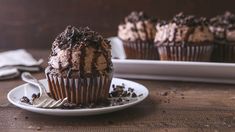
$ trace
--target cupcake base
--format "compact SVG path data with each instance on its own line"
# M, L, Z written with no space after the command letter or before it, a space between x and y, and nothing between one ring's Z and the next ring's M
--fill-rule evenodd
M156 48L153 43L152 41L123 41L123 45L126 53L127 59L139 59L154 60L158 60L159 58L159 56L157 52L156 53Z
M231 43L232 42L216 42L215 45L214 50L212 56L212 61L219 62L235 63L235 42Z
M112 74L108 74L106 75L100 74L89 76L87 76L83 78L67 78L59 77L59 76L48 73L46 73L47 78L50 92L52 97L57 100L62 99L67 97L69 102L69 103L73 103L78 105L80 104L87 105L93 103L98 103L102 101L107 99L109 96L109 92L110 86L112 79Z
M211 56L213 48L213 45L211 44L189 44L187 45L166 45L156 46L158 47L159 57L160 55L160 60L180 61L201 61L203 62L210 61Z

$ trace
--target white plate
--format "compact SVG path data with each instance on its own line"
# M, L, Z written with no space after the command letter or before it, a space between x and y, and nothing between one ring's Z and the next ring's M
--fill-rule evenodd
M117 37L112 37L108 39L110 40L112 45L112 56L121 59L113 59L114 68L115 72L115 77L130 78L142 79L165 80L188 81L201 82L222 83L226 83L235 84L235 63L223 63L201 62L195 62L173 61L164 61L138 60L124 59L126 58L122 43Z
M142 101L147 97L149 93L147 88L144 86L138 83L131 81L122 79L114 78L113 77L112 84L118 85L122 85L120 84L124 83L126 88L130 87L134 89L135 93L138 95L143 94L143 96L137 97L137 99L123 105L113 106L104 107L100 108L94 108L74 109L50 109L36 108L30 105L25 104L20 102L20 98L24 97L22 96L27 96L29 99L33 93L38 93L39 91L37 88L32 86L33 85L25 84L21 85L11 90L8 94L8 99L11 103L20 108L33 112L50 115L65 116L79 116L94 115L108 113L124 109L134 105ZM44 80L40 80L44 86L48 89L48 87L46 79L42 79Z

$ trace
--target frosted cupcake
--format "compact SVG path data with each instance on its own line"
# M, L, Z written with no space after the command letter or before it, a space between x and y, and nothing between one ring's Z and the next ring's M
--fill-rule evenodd
M213 49L213 45L214 39L213 35L210 31L207 22L208 21L204 18L197 18L193 16L186 16L182 13L178 13L172 20L168 21L164 21L160 23L158 23L156 27L157 31L154 42L155 42L155 46L158 48L158 52L160 57L160 60L181 61L210 61L211 54Z
M52 45L52 50L49 59L48 66L45 71L47 78L51 95L54 98L58 100L67 97L70 103L81 104L85 105L93 103L97 103L108 98L110 85L112 78L111 46L108 41L96 32L89 29L88 27L84 28L77 28L69 26L59 35L58 35Z
M149 17L145 14L142 12L132 12L130 15L125 18L123 23L119 25L118 30L118 36L123 42L124 48L128 59L146 59L153 60L158 59L158 56L155 51L153 42L156 31L155 26L155 20Z
M235 62L235 15L229 12L226 12L222 15L220 15L211 19L210 21L211 25L210 28L213 33L215 37L215 46L213 54L213 57L212 57L214 61L225 62Z

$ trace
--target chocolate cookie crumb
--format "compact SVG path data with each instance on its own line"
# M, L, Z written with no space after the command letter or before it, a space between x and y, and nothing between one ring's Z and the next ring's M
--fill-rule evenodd
M25 96L24 96L19 100L24 103L31 104L29 98Z
M32 96L32 100L33 100L40 97L40 93L36 94L35 92L34 94L32 94L31 98Z
M135 90L132 88L128 88L128 91L133 92Z
M124 83L120 84L122 85L115 85L113 84L111 85L113 89L109 94L109 98L102 100L101 100L97 103L98 102L94 103L94 102L87 105L81 104L68 103L64 103L61 108L62 109L75 109L92 108L100 108L104 107L113 106L123 105L128 102L136 100L137 97L140 97L144 95L142 94L137 95L134 91L134 89L129 87L130 88L126 88ZM21 98L21 102L23 102L27 103L32 104L31 101L32 101L40 96L40 94L33 93L31 97L32 97L31 100L28 98L24 96ZM28 117L25 117L25 119L28 119Z
M95 108L95 104L94 103L90 103L92 104L89 104L88 108Z
M41 127L37 127L36 130L39 131L41 130Z
M166 90L166 92L161 92L160 95L163 96L167 96L169 94Z
M118 98L117 101L118 103L123 101L122 98Z
M137 97L136 93L132 93L132 97L134 98Z

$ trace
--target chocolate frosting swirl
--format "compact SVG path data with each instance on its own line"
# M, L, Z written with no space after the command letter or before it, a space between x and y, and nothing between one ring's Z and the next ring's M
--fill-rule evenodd
M111 47L110 42L103 38L101 35L87 27L84 28L80 27L79 28L68 26L62 33L58 35L53 43L52 47L52 51L48 61L49 66L47 69L56 74L64 77L75 76L84 76L85 74L106 73L112 70L111 53Z
M138 41L136 40L146 41L153 40L155 35L156 31L155 27L156 19L149 17L143 12L139 12L133 11L135 12L131 12L126 18L125 16L124 22L121 23L118 28L118 35L122 40L129 41Z
M180 44L185 44L185 42L190 43L203 44L206 42L213 42L214 38L212 33L210 31L208 25L208 21L205 17L197 18L194 16L190 15L186 16L182 13L180 13L175 16L174 16L172 20L167 21L163 21L159 22L156 26L157 31L155 36L155 40L154 40L157 45L177 43Z
M156 21L156 19L154 18L150 18L149 15L148 17L146 13L142 11L138 12L136 11L131 12L125 19L125 22L128 22L135 23L139 21L143 21L147 20L151 21L155 23Z
M226 11L223 15L219 15L215 17L210 19L210 23L212 26L219 27L228 28L226 29L234 28L235 26L235 15L228 11Z
M217 40L222 41L220 40L225 41L235 41L235 15L230 12L226 11L223 15L219 15L215 17L210 19L210 25L211 23L210 29L214 34Z
M208 19L207 19L204 17L196 18L195 16L191 15L187 15L187 16L183 14L185 13L182 12L178 13L178 14L174 16L171 22L176 23L178 25L184 25L191 26L204 25L208 25L208 21L209 23Z

